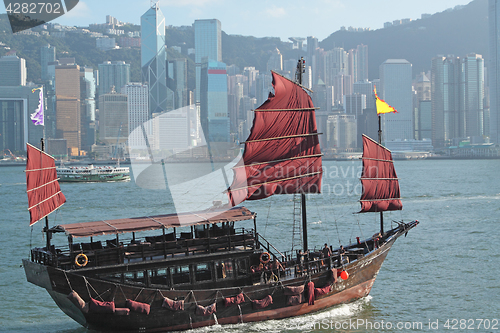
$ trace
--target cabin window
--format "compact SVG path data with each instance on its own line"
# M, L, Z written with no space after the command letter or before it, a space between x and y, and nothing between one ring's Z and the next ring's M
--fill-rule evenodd
M172 279L174 284L183 284L190 283L190 272L189 265L185 265L181 266L176 266L172 268L171 269Z
M217 279L222 279L233 278L233 265L232 261L228 260L226 261L220 261L216 262L216 265Z
M195 277L197 282L203 281L207 281L212 280L212 273L211 268L209 263L201 263L195 265Z
M170 280L168 272L170 272L166 269L159 269L154 271L150 271L150 280L152 284L165 285L169 286L170 284Z
M239 276L246 275L248 271L248 266L247 259L245 258L241 259L237 259L236 262L236 267L237 275Z

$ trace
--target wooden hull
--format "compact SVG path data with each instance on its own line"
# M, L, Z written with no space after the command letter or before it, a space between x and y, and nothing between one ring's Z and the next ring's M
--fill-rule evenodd
M85 327L102 331L158 332L162 331L181 330L213 325L217 318L218 324L232 324L294 317L326 309L339 304L352 302L369 294L381 266L394 242L404 232L398 232L379 248L344 267L350 277L344 281L340 277L336 283L332 283L330 270L326 270L311 274L310 280L319 288L332 284L331 292L315 299L314 304L309 306L307 302L296 305L287 305L287 297L284 293L284 286L301 286L309 282L309 277L304 276L271 284L261 284L229 288L194 290L158 290L119 284L79 275L77 271L66 271L32 262L28 260L23 261L28 281L46 289L63 312ZM114 314L84 313L66 297L74 289L86 302L92 297L98 299L98 294L106 301L114 300L117 307L125 307L125 300L130 299L150 304L152 309L149 315L132 312L125 317ZM185 311L172 311L162 307L163 297L185 300ZM217 302L216 319L213 315L207 316L200 316L195 313L196 304L206 306ZM245 295L245 304L224 307L223 297L233 297L242 291ZM272 294L273 304L263 309L257 310L253 308L251 300L261 299Z

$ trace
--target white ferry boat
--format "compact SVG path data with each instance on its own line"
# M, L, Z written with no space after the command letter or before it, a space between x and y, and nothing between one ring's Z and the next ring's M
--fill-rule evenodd
M91 164L87 166L66 166L62 165L56 168L58 177L60 182L97 182L120 181L126 181L130 180L129 167L111 166L95 166Z

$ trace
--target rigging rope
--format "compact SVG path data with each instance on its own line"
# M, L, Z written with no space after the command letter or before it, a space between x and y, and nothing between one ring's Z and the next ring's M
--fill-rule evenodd
M270 212L272 204L272 201L274 200L268 200L269 202L269 206L267 215L266 222L264 230L264 237L266 237L266 232L269 220Z
M70 290L74 290L73 289L66 273L66 271L63 271L67 282L70 289Z

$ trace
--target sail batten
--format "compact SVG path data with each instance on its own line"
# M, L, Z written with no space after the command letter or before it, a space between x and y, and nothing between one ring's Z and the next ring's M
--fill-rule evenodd
M360 213L367 212L378 212L398 210L402 210L402 204L400 198L400 192L399 181L394 166L391 151L363 134L363 170L361 178L361 182L363 187L363 193L360 199L361 207Z
M310 133L306 134L302 134L292 135L277 137L273 137L269 138L259 139L248 141L242 142L245 143L249 143L266 141L275 140L280 140L284 139L295 138L311 136L316 136L320 134L321 133Z
M320 157L324 155L322 154L317 154L313 155L301 156L294 157L278 160L269 161L263 162L258 163L258 162L248 165L244 165L234 166L233 169L238 168L240 168L251 167L268 163L275 163L289 161L296 159L310 158L313 157Z
M26 183L27 187L28 204L30 215L30 226L47 216L65 203L66 199L60 188L57 175L54 158L35 147L27 143Z
M256 111L274 111L272 112L255 112L253 124L249 137L245 142L245 150L242 158L233 169L234 175L233 183L227 191L230 201L233 206L247 200L256 200L266 198L275 194L320 193L321 189L322 161L315 115L315 108L309 95L300 85L272 71L274 92Z

